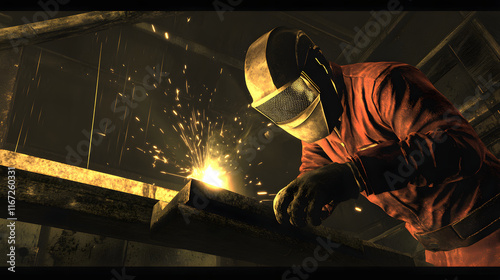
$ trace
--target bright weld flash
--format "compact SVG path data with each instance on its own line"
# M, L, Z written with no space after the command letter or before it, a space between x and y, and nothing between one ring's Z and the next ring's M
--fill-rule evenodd
M354 209L355 211L360 212L362 211L362 208L356 206Z
M228 189L226 182L226 178L225 174L226 172L215 163L209 163L203 168L194 168L193 173L187 177L192 178L217 187L221 188Z

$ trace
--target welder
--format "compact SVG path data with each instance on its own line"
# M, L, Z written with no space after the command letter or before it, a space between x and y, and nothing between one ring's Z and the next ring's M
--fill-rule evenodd
M245 60L245 81L253 100L252 107L290 134L302 141L302 154L298 177L278 192L272 205L279 223L288 223L299 227L320 225L339 203L362 195L393 217L405 222L405 228L426 248L426 261L437 266L500 266L500 162L484 145L472 127L454 106L438 91L421 71L408 64L396 62L368 62L340 66L327 60L317 45L301 30L278 26L261 36L249 46Z

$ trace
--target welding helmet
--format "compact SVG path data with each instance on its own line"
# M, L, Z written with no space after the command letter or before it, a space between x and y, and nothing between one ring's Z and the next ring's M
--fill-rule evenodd
M263 35L250 45L245 60L245 78L247 87L253 99L251 106L294 137L309 143L313 142L328 136L339 122L343 109L330 66L317 45L301 30L282 27L277 27Z

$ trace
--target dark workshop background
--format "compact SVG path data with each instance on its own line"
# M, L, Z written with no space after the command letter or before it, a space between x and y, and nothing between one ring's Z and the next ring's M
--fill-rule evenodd
M247 47L262 34L277 26L283 25L302 29L319 45L328 59L343 64L370 61L400 61L419 67L441 92L450 99L471 123L487 147L498 157L500 153L500 46L500 12L418 11L402 11L381 19L369 11L301 12L246 12L238 10L220 15L214 11L189 12L139 23L118 25L104 30L22 47L17 56L1 63L1 75L16 74L14 103L5 148L14 151L65 163L69 147L75 148L84 137L82 130L90 131L94 112L96 121L109 117L116 129L109 133L103 132L100 144L92 148L90 161L85 157L75 165L178 190L184 185L172 174L183 175L180 169L185 163L186 148L174 127L181 119L171 111L187 112L186 107L205 110L207 116L226 126L236 139L241 138L245 149L254 149L246 156L236 158L238 175L233 178L232 190L267 203L272 201L274 194L296 177L300 163L300 142L282 131L268 129L269 121L247 106L251 100L244 81L243 63ZM201 266L253 265L245 262L184 250L167 248L34 224L18 223L18 266ZM348 232L354 236L423 258L423 249L406 231L402 222L389 217L381 209L362 198L344 202L324 224ZM146 87L144 77L150 73L149 69L155 73L166 72L153 88L147 90L148 96L129 112L123 120L109 106L121 96L130 94L140 86ZM34 12L11 12L0 13L0 21L4 27L24 24L22 17L33 19ZM7 233L2 231L0 251L5 252ZM62 17L83 12L60 12L54 17ZM154 154L167 158L168 162L154 160ZM6 267L6 257L4 253L0 258L2 265ZM99 74L99 82L96 101L96 81ZM6 220L1 219L1 228L5 229Z

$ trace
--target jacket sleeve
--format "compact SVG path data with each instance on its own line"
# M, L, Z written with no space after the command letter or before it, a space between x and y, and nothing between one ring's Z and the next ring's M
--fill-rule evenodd
M380 76L376 81L372 97L368 102L372 102L381 123L392 131L399 140L383 142L376 146L356 153L353 160L365 182L367 195L380 193L406 187L409 183L419 187L432 187L437 184L446 184L476 174L484 161L486 148L470 125L459 112L430 82L421 71L411 65L406 65L393 68L385 75Z
M307 171L314 170L318 168L332 163L331 159L327 155L319 145L314 143L309 143L302 141L302 149L301 164L299 168L299 172L298 178Z

